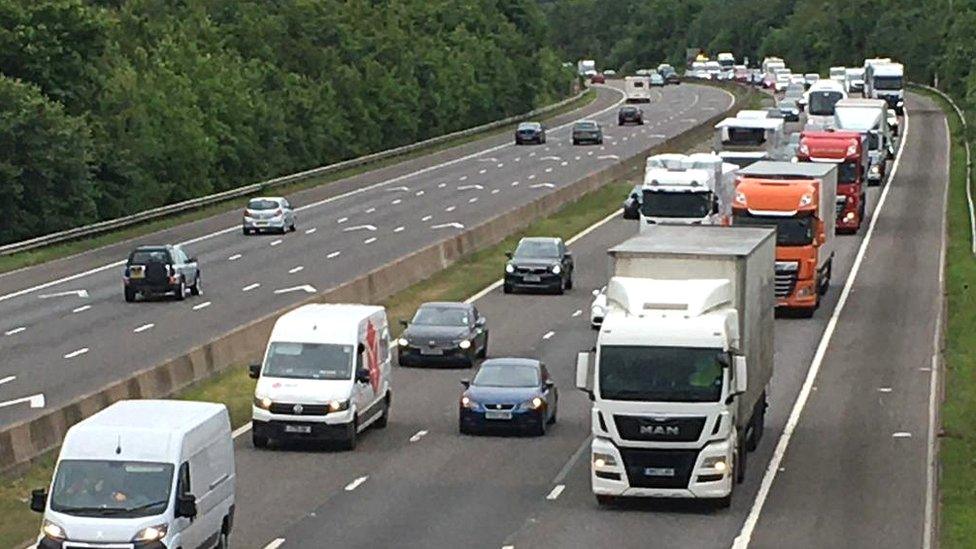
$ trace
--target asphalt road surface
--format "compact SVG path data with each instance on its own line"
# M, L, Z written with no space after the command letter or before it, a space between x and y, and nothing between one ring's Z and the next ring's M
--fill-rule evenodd
M471 376L467 370L398 369L394 374L395 400L388 429L367 432L353 453L299 447L267 451L253 450L246 435L237 440L238 508L234 543L247 547L487 547L730 547L738 536L741 547L920 547L926 520L930 370L939 304L939 254L944 206L946 138L943 116L929 101L912 96L909 102L910 127L896 173L887 187L869 189L870 221L877 220L872 237L859 262L858 274L843 291L867 232L839 238L832 286L814 319L777 319L775 365L764 437L757 452L750 454L746 482L738 487L731 509L721 511L694 501L634 501L612 508L598 508L589 486L589 400L573 387L575 353L592 345L596 334L588 326L589 291L605 284L606 249L636 232L637 224L615 219L579 239L572 247L577 264L575 289L563 296L505 295L496 289L476 301L491 327L491 356L533 356L546 362L560 389L559 421L545 437L461 436L457 431L458 379ZM805 393L809 396L785 446L781 437L823 339L823 353ZM889 188L881 214L876 209L885 188ZM834 316L842 293L846 293L844 307Z
M298 210L298 232L285 235L243 236L239 210L121 244L0 276L0 426L44 412L19 399L42 394L48 408L60 406L142 369L179 355L256 317L287 307L305 298L305 284L321 291L454 234L481 221L634 155L730 107L732 95L713 87L682 85L654 90L654 101L644 107L648 124L641 126L616 127L616 109L624 94L612 88L600 87L598 99L588 107L550 122L548 145L515 147L511 135L500 135L290 196ZM135 244L184 242L189 255L200 258L205 295L180 302L165 300L128 304L123 301L121 275L125 255ZM568 123L584 116L604 123L605 145L572 147Z

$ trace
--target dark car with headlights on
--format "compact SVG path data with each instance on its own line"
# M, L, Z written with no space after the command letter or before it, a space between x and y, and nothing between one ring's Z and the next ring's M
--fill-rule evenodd
M634 106L622 106L618 112L618 125L624 125L632 123L639 125L644 125L644 114L642 109Z
M800 118L800 107L796 99L790 98L785 98L779 101L778 106L780 112L783 118L786 122L798 122Z
M584 143L603 144L604 138L602 128L597 122L590 120L584 120L574 123L572 130L572 141L573 145L579 145Z
M561 238L539 237L527 237L520 241L514 253L510 252L506 254L509 259L505 267L503 290L506 294L518 290L543 290L560 294L573 287L573 279L574 261Z
M628 197L623 204L623 218L629 220L636 220L640 219L640 209L642 202L642 185L635 185Z
M202 294L201 272L196 258L189 257L180 246L164 245L166 246L140 246L130 253L123 273L124 295L126 302L134 302L137 296L146 297L157 295L171 294L178 300L185 299L187 292L194 296Z
M529 143L542 144L546 143L546 134L545 127L541 124L537 122L522 122L517 128L515 132L515 141L517 145L521 145Z
M465 303L441 302L430 302L420 306L410 322L400 320L405 328L397 342L399 350L399 362L400 366L461 365L467 367L473 366L477 358L483 358L487 353L489 334L485 317L481 316L474 305Z
M498 358L484 361L473 380L461 380L464 387L459 404L459 431L463 434L471 434L495 429L527 432L540 436L546 433L547 426L556 423L558 400L558 391L544 364L535 359L513 358Z

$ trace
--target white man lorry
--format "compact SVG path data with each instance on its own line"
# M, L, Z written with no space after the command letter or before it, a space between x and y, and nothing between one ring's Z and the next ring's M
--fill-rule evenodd
M641 190L640 225L641 231L658 224L707 224L726 225L730 223L732 202L737 165L726 163L717 155L705 153L696 153L691 155L665 154L652 156L647 159L644 180Z
M606 289L607 309L594 350L577 356L576 385L592 399L591 487L600 505L621 497L660 497L709 499L728 507L736 484L744 478L747 452L757 447L763 431L767 387L773 374L775 230L764 228L658 226L609 250L611 276Z
M834 126L836 130L856 131L862 134L868 150L869 162L868 181L870 185L878 185L883 181L886 174L887 160L894 157L894 143L888 123L887 108L885 101L878 99L844 99L835 103Z
M865 96L874 99L882 99L887 103L888 107L894 109L898 115L902 115L904 107L904 68L902 63L875 63L867 66L865 73Z
M746 166L756 161L781 159L785 153L786 138L783 119L765 118L761 119L729 117L716 124L713 151L722 157L723 161L741 166Z

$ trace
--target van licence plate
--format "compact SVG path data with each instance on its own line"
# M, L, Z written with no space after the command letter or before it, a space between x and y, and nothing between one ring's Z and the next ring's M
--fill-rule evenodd
M434 348L421 348L421 355L439 356L444 354L444 351L442 349Z
M286 433L309 434L311 433L311 426L305 425L287 425L283 428Z
M675 470L672 468L649 468L644 469L645 476L658 477L675 477Z
M526 283L527 282L534 282L536 283L541 281L541 276L539 275L525 275L524 279Z
M496 420L512 420L512 411L498 411L486 410L485 415L485 419Z

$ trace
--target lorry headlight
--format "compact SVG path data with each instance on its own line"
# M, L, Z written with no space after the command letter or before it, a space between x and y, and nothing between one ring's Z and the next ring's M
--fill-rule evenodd
M808 297L813 295L814 291L812 287L805 287L798 288L797 293L797 297Z
M471 346L471 341L466 339L465 340L461 340L458 344L459 348L463 349L464 350L469 349Z
M405 347L409 345L409 342L407 338L403 337L402 337L397 340L398 345L402 347Z
M702 465L703 468L713 469L721 473L727 472L728 466L724 456L714 456L710 457L706 457L703 462Z
M599 452L594 452L592 455L592 460L593 466L599 468L608 467L612 467L617 465L616 461L613 455Z
M268 410L272 404L272 400L267 397L255 395L253 403L257 407L261 409Z
M506 273L512 274L515 270L513 265L511 264L506 264L505 269Z
M854 220L855 216L854 212L848 212L844 217L844 221L846 222L850 222Z
M67 537L64 529L58 525L48 520L44 520L41 530L42 534L47 537L56 540L63 540Z
M158 524L160 525L151 526L144 528L137 533L133 540L137 542L146 541L159 541L166 537L168 528L166 524Z
M554 274L560 274L561 272L561 267L558 265L554 265L553 267L552 265L551 272Z
M330 412L336 412L348 410L350 402L347 398L347 400L333 400L328 403L328 408Z

